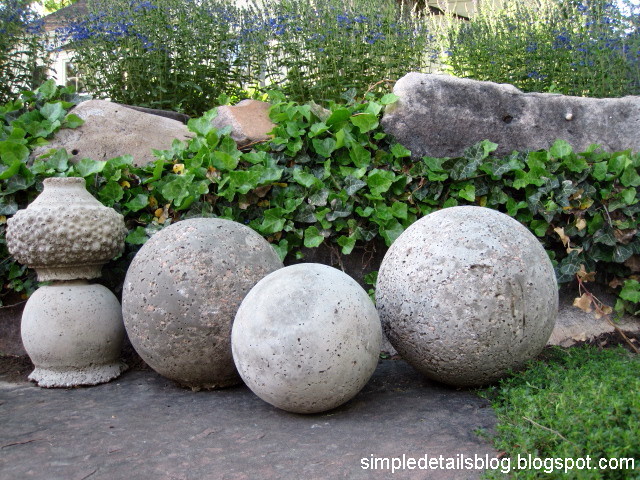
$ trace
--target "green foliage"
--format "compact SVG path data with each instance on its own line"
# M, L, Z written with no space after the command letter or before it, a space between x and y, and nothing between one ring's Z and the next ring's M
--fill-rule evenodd
M47 143L45 139L62 127L73 128L81 124L82 120L74 114L67 114L66 111L80 100L70 88L56 88L54 81L50 80L33 92L24 92L20 98L0 106L0 259L0 280L2 284L0 290L0 305L17 301L29 295L36 287L35 276L24 267L13 262L7 250L5 239L6 218L33 201L41 187L38 183L43 173L50 174L60 174L68 170L68 155L63 151L50 155L37 166L27 167L27 161L31 150L35 147Z
M479 2L478 11L469 22L449 21L440 38L444 43L443 48L447 53L442 59L454 75L476 79L512 84L525 91L549 92L580 96L609 97L638 94L640 90L640 29L640 8L637 3L626 0L618 2L596 1L537 0L504 2L499 7L493 2Z
M238 6L230 0L204 0L200 2L163 1L95 0L90 6L92 16L78 19L60 35L59 43L73 45L74 61L82 72L87 91L122 103L183 111L198 116L213 106L219 96L236 99L260 93L265 88L279 88L294 101L337 101L348 91L347 98L360 95L383 79L395 80L408 71L426 69L433 43L424 20L403 11L394 0L355 0L347 5L336 0L324 0L312 3L301 0L259 0L250 6Z
M414 15L394 0L357 0L349 2L334 0L307 1L303 0L265 0L256 2L247 14L256 20L246 39L253 39L252 44L258 47L257 52L265 85L273 87L277 86L292 100L300 102L310 101L339 101L348 90L346 97L363 94L371 87L383 80L394 81L410 71L424 71L435 56L434 41L426 18Z
M5 103L22 90L34 87L38 81L39 74L43 72L50 62L42 36L42 25L41 20L31 6L31 2L24 0L7 0L0 3L0 103Z
M413 221L435 210L457 205L479 205L503 211L523 223L539 237L553 260L560 283L571 281L580 273L596 272L600 280L623 286L618 311L637 309L637 261L640 250L637 223L640 155L629 152L605 153L595 147L577 155L566 142L558 141L548 151L516 152L503 159L492 156L497 146L487 140L468 149L462 157L411 159L410 152L385 134L379 125L383 104L396 100L393 96L377 99L371 93L365 103L331 104L327 110L313 103L297 104L274 92L270 116L276 125L272 139L246 152L239 151L227 132L212 128L213 110L187 124L196 137L188 141L175 140L169 150L155 152L156 162L136 168L130 155L100 163L87 158L73 165L65 151L52 151L29 166L24 165L29 149L62 124L73 125L78 121L63 111L67 105L42 96L38 107L10 120L1 145L3 168L0 174L0 215L11 215L34 197L41 178L49 176L80 176L86 178L91 192L105 204L123 213L129 227L127 260L152 233L178 219L194 216L218 216L247 224L270 241L282 258L327 243L347 254L379 237L389 246Z
M502 381L499 386L485 390L483 394L491 399L498 418L497 433L494 440L496 448L506 452L511 458L511 472L509 478L520 479L556 479L564 478L587 479L624 479L637 478L640 453L640 424L637 420L640 415L640 399L637 394L640 384L640 378L637 374L640 363L640 359L622 349L599 350L589 347L564 350L556 348L550 351L548 360L535 362L527 370ZM564 470L515 470L518 455L542 458L575 459L590 457L593 470L572 470L565 474ZM599 470L596 463L601 459L635 458L636 470ZM496 472L490 478L505 478Z

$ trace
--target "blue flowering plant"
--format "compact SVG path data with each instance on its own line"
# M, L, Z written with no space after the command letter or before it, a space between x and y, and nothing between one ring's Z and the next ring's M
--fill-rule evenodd
M34 87L38 80L38 74L44 72L49 60L43 35L42 20L27 0L5 0L0 3L0 103L7 102L22 90Z
M612 2L601 0L536 0L532 1L505 2L502 7L481 3L477 13L467 22L449 21L440 38L446 53L442 60L455 76L512 84L525 91L550 92L579 96L612 97L640 94L640 5L637 1L623 0Z
M58 33L58 46L74 51L76 63L84 74L86 89L99 97L107 97L117 102L162 109L181 110L193 116L210 109L220 95L237 96L244 86L252 82L251 71L240 55L239 33L243 18L234 2L223 0L186 1L180 0L147 1L113 0L96 0L90 3L90 14L77 19Z

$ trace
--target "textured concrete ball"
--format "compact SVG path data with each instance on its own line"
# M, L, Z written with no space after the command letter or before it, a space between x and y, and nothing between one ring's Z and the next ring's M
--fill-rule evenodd
M231 326L237 310L245 295L260 279L283 266L274 249L258 234L246 226L227 220L212 218L197 218L178 222L162 230L149 239L136 255L127 272L123 289L123 315L125 326L133 347L149 366L162 375L184 386L195 388L215 388L229 386L240 382L232 357L230 344Z
M337 407L355 396L367 382L377 366L381 341L381 325L376 309L367 294L356 281L341 271L328 266L310 263L290 266L272 273L259 282L248 294L239 308L232 330L232 346L234 361L243 380L254 393L267 402L281 409L297 413L312 413L325 411Z
M536 237L517 221L502 213L486 208L466 206L444 209L427 215L409 227L392 245L383 259L378 276L376 300L384 331L399 354L412 366L430 378L456 386L477 386L495 381L512 369L520 368L546 345L554 326L558 308L558 290L553 267L545 251Z

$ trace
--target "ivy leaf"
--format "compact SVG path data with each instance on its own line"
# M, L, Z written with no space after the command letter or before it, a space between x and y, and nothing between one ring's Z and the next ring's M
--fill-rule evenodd
M313 226L309 226L304 232L304 246L308 248L315 248L319 246L324 240L324 236L321 235L317 227Z
M640 282L634 279L625 280L623 287L618 296L622 299L634 303L640 303Z
M321 122L322 123L315 123L310 127L309 132L310 132L308 136L311 138L315 137L321 134L326 132L329 128L326 124Z
M640 186L640 176L636 168L632 165L628 165L624 170L620 178L620 182L626 187L630 187L631 186L636 187Z
M538 237L544 237L549 227L549 225L546 221L542 220L532 220L529 226L530 230Z
M391 171L377 169L373 169L367 177L367 184L370 190L373 195L377 196L388 191L392 184L395 179L395 174Z
M134 198L124 205L132 212L136 212L149 205L149 196L146 194L137 194Z
M232 170L236 168L239 162L239 160L228 153L221 151L213 151L211 157L211 162L214 167L220 170Z
M329 126L333 126L340 123L347 121L351 116L351 112L346 108L339 108L334 110L331 114L327 119L325 123Z
M562 164L569 170L573 172L579 173L585 170L589 167L585 159L581 157L579 157L574 154L565 155Z
M329 189L323 188L308 196L308 200L311 205L318 206L322 206L326 205L329 194Z
M310 187L318 186L318 187L322 185L321 181L312 174L304 172L301 168L296 168L293 172L293 177L294 181L307 188L312 188Z
M66 116L64 120L63 124L65 127L73 129L81 126L85 123L83 119L77 115L72 113Z
M107 183L98 193L100 200L105 206L112 207L122 199L124 195L124 191L121 185L116 181L111 180Z
M618 244L614 249L613 254L613 261L617 263L623 263L630 258L634 254L632 246Z
M355 143L349 151L349 155L351 160L356 167L361 168L369 166L371 162L371 152L363 147L359 144Z
M264 211L264 216L262 221L258 229L261 233L267 235L276 233L282 231L286 222L286 218L283 218L284 212L283 208L273 208Z
M354 235L348 236L341 235L337 240L338 245L342 247L341 253L345 255L349 255L353 250L356 244L356 239Z
M358 179L352 176L347 176L345 179L345 184L344 186L345 190L349 196L353 195L361 189L368 185L367 183L360 179Z
M359 128L361 133L365 133L378 127L379 123L376 115L369 113L365 113L361 114L357 114L351 117L351 121L355 126Z
M397 143L392 145L390 150L392 154L395 158L399 158L410 157L412 152L405 147L400 144Z
M28 159L29 155L29 149L23 144L12 141L0 141L0 158L3 164L8 166L12 164L17 161L24 162Z
M93 174L100 173L105 167L106 163L101 161L95 161L91 159L87 158L83 158L73 166L74 171L79 175L84 178L85 178Z
M458 193L459 197L471 202L475 201L476 195L476 190L475 185L471 184L466 184Z
M15 160L10 166L0 165L0 180L6 180L12 177L19 172L20 168L23 164L23 162L19 160Z
M563 159L571 154L573 150L571 146L567 141L561 139L557 139L554 143L550 149L549 152L552 156L559 159Z
M329 137L321 140L315 138L311 141L316 152L320 155L326 158L330 157L332 153L336 147L336 143L335 139Z
M591 174L593 178L600 181L605 180L605 179L607 175L607 164L604 162L599 162L593 165L593 169Z
M396 219L391 220L386 227L380 227L380 235L384 238L386 246L391 246L394 241L403 233L404 229L400 223Z
M51 122L59 121L62 120L65 115L65 111L60 101L55 103L46 103L40 110L41 115Z
M386 94L381 98L380 103L383 105L388 105L396 102L400 97L392 93L387 93L389 94Z
M125 240L128 243L134 245L143 245L149 238L144 227L138 225L134 230L130 231Z
M394 202L391 207L391 212L393 216L400 219L405 220L408 218L408 207L406 203L402 202Z

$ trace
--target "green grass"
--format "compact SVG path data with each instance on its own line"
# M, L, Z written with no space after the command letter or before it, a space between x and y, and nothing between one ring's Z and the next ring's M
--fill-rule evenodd
M497 386L483 390L481 394L491 400L498 417L497 433L494 442L496 448L509 456L512 471L509 477L518 479L559 478L592 479L640 479L640 358L621 348L602 350L592 347L582 347L565 350L556 348L546 352L543 360L538 360L527 369L503 381ZM591 470L558 471L559 459L552 465L540 465L540 469L513 470L518 464L518 455L525 457L568 459L591 458ZM598 470L598 460L602 459L635 458L635 470ZM504 478L499 470L488 473L487 478Z

